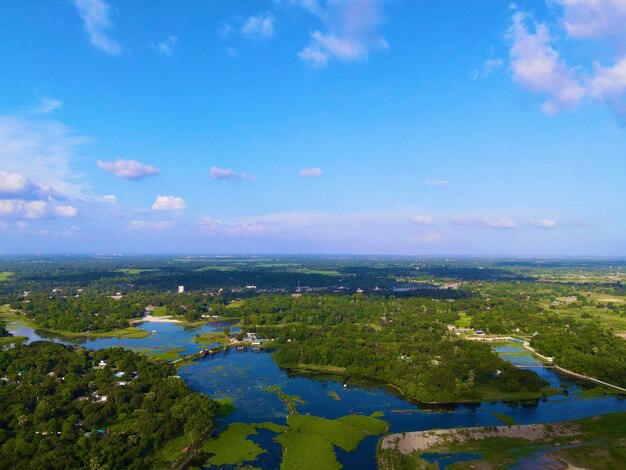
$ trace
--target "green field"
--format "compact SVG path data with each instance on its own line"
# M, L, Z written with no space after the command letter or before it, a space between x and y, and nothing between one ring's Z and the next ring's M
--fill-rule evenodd
M154 272L159 270L157 269L140 269L129 268L125 269L119 269L114 272L118 272L131 275L136 275L147 272Z
M0 272L0 282L2 282L9 281L10 279L14 274L13 272L7 271L2 271L4 272Z
M467 312L459 312L459 317L460 317L457 321L456 319L455 325L460 328L470 328L472 318L465 313Z
M167 316L168 313L167 308L166 306L159 306L155 308L154 309L151 313L151 315L158 317Z

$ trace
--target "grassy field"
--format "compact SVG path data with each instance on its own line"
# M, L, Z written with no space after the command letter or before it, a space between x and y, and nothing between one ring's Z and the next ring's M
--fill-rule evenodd
M13 272L7 271L2 271L4 272L0 272L0 282L5 282L10 280L10 279L14 274Z
M222 345L229 345L230 341L229 337L222 332L212 332L208 333L197 334L194 338L194 342L199 343L205 346L215 343L218 343Z
M158 271L158 269L134 269L131 268L127 269L119 269L114 272L118 272L131 275L137 275L146 272L151 272Z
M459 312L459 314L460 318L455 322L455 325L460 328L468 328L470 327L472 318L465 313L467 312Z
M155 308L154 309L151 313L152 316L160 317L165 316L167 316L167 306L159 306Z
M182 348L176 349L163 348L159 348L158 351L150 350L145 354L150 357L161 360L170 361L175 360L179 358L179 354L186 350Z

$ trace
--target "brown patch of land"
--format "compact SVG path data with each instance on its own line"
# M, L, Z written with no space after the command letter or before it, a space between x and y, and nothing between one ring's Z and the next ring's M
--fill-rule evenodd
M421 453L434 448L444 448L451 444L461 444L471 441L492 438L511 438L532 441L541 441L548 438L574 436L578 434L577 428L570 424L553 424L548 426L541 424L525 425L476 427L456 429L434 430L387 435L382 439L381 449L394 449L405 455L409 455L415 452Z

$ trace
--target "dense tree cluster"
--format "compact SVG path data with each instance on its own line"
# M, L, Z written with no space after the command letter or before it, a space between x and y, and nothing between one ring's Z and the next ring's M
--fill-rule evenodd
M172 365L152 363L144 356L119 348L95 351L38 341L28 346L18 346L0 354L0 468L147 468L158 464L160 448L173 439L181 437L180 457L184 446L192 446L212 432L214 419L218 411L218 403L189 390L181 379L177 378Z
M262 296L247 301L237 308L228 309L231 314L242 317L242 323L265 337L274 338L279 348L274 357L281 366L291 367L303 364L323 366L328 365L346 368L349 374L376 380L396 387L410 398L425 402L479 401L487 395L505 397L507 393L524 392L538 392L547 384L532 372L519 370L493 353L488 345L469 342L458 338L449 332L447 326L459 317L452 311L450 302L420 298L405 299L372 297L357 295L350 297L324 296L305 296L294 298L287 296Z

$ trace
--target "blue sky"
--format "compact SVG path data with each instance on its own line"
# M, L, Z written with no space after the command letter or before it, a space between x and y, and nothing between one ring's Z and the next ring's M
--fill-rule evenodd
M25 0L0 4L0 253L327 253L521 255L626 255L626 188L626 0L557 0L508 3L494 0L294 0L216 1Z

